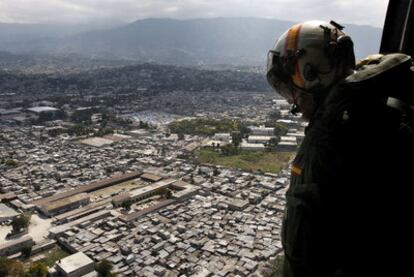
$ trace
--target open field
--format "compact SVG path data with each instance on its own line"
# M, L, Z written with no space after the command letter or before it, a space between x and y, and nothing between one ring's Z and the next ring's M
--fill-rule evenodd
M198 118L197 119L176 121L169 124L169 127L173 133L179 133L195 135L200 135L211 136L216 133L225 132L238 131L240 130L241 122L237 120L223 119L221 120Z
M207 163L225 166L235 168L240 168L244 170L277 173L286 166L290 159L293 157L294 153L288 152L259 152L241 151L236 155L226 156L219 153L212 149L208 148L202 148L204 149L197 150L195 154L198 160L202 163Z

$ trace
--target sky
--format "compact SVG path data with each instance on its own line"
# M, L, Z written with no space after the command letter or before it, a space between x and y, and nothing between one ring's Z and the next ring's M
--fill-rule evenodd
M168 18L181 19L227 17L250 17L271 18L298 22L315 19L328 20L332 19L340 23L347 23L383 27L388 0L0 0L0 22L7 23L50 23L55 24L59 23L82 24L111 22L118 23L127 23L146 18Z

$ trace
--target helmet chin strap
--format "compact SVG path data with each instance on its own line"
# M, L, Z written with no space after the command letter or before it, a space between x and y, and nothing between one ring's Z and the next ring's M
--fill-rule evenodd
M291 114L295 115L300 112L300 110L298 105L297 100L300 96L301 95L296 95L293 91L292 93L293 103L291 107L290 112Z
M298 106L295 102L291 107L290 112L291 114L296 115L298 115L296 114L300 111Z

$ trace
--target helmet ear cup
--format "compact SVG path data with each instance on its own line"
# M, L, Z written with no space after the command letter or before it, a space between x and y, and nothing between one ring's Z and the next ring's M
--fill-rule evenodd
M318 78L318 73L316 69L309 63L306 63L303 70L303 75L306 81L312 82Z

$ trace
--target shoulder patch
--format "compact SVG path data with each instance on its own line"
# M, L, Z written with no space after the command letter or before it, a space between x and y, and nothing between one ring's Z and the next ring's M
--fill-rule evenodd
M295 164L292 164L291 173L292 176L297 176L301 175L302 171L302 168Z

